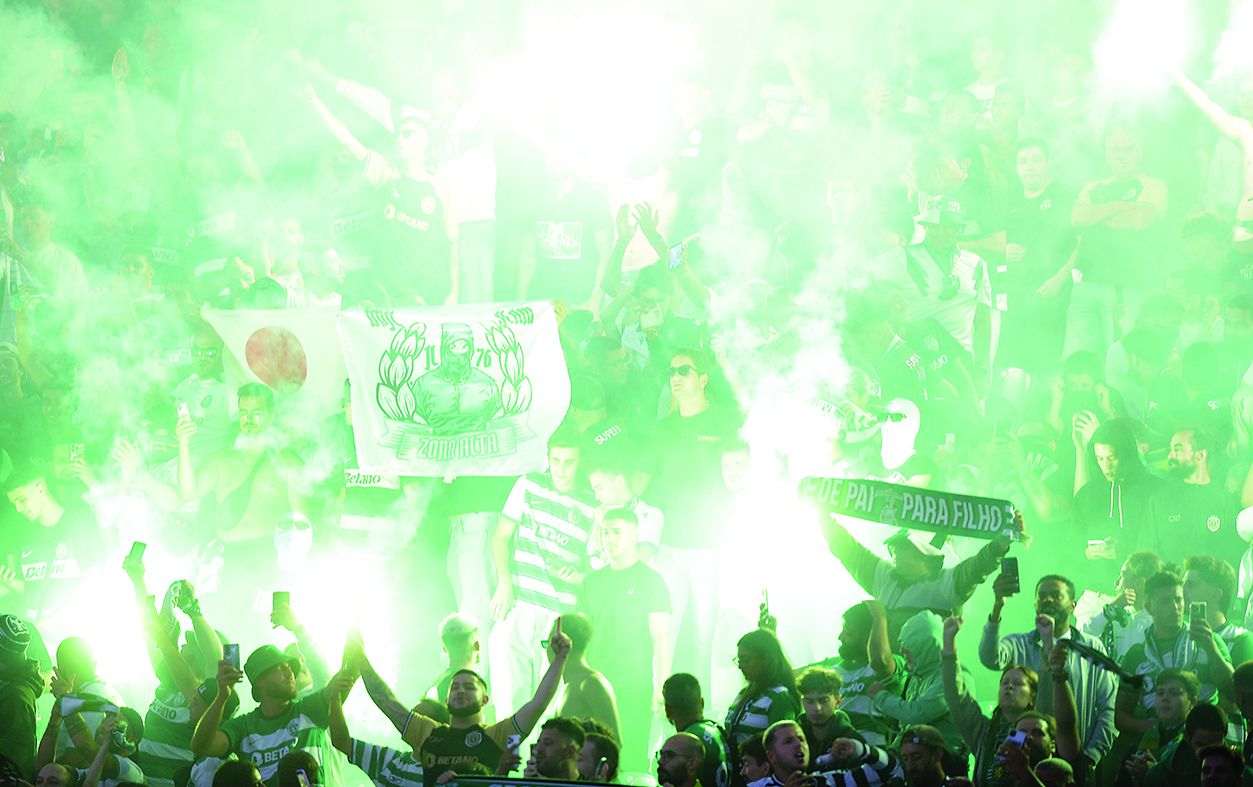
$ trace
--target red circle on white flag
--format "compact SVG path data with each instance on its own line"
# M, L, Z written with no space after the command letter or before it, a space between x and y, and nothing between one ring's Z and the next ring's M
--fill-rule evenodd
M245 355L249 368L263 382L280 393L290 393L299 389L307 378L308 370L307 357L304 349L295 334L281 327L268 327L256 331L250 336L245 345Z

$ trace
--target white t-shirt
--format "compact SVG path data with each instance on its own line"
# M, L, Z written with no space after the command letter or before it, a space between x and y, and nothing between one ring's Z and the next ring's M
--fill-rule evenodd
M53 293L76 293L83 292L88 288L82 263L73 252L55 243L50 243L42 249L28 252L25 262L27 268L40 284Z
M959 250L952 266L951 278L942 271L945 266L936 262L922 245L916 244L905 248L890 250L879 266L879 277L900 284L906 301L908 321L934 318L966 349L973 352L973 327L977 306L992 307L992 297L986 262L977 255L967 250Z

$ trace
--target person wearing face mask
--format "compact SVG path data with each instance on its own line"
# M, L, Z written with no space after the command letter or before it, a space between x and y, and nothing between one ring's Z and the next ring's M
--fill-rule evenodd
M1010 734L1018 730L1017 724L1025 713L1035 708L1039 680L1036 671L1024 665L1013 664L1003 667L996 707L990 716L985 716L967 689L966 682L959 675L955 638L962 625L961 618L950 617L943 623L943 646L940 661L944 698L956 727L975 754L974 782L979 787L1014 784L1015 780L996 753ZM1021 745L1036 762L1052 754L1051 745L1027 746L1025 739Z
M995 599L991 615L984 627L979 649L980 662L989 669L1005 670L1012 664L1022 664L1040 674L1041 710L1052 712L1052 674L1045 668L1054 643L1061 640L1074 640L1102 653L1106 651L1099 638L1076 631L1071 624L1075 603L1075 584L1061 575L1046 575L1037 581L1035 591L1036 627L1028 632L1000 637L1001 612L1006 598L1017 593L1017 578L1002 573L993 584ZM1108 752L1115 738L1114 709L1117 686L1111 674L1075 653L1067 651L1066 676L1074 692L1081 715L1078 723L1084 754L1093 765Z
M944 770L948 775L962 775L966 773L967 750L947 703L941 677L942 659L941 643L942 619L932 611L922 611L908 619L900 629L900 647L909 671L909 679L901 696L890 694L881 683L873 683L867 691L874 711L899 722L901 726L925 724L935 727L943 737L945 745ZM968 686L974 682L967 670L965 677Z

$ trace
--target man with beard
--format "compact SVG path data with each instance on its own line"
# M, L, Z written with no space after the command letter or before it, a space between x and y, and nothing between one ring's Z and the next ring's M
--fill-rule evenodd
M440 359L439 365L420 376L413 386L417 413L437 435L452 435L481 430L501 410L501 396L499 386L489 375L474 366L475 348L471 326L459 323L445 323L442 328Z
M555 696L571 649L571 639L562 632L559 617L546 640L551 662L533 697L509 717L492 725L485 725L485 708L490 700L483 678L471 670L461 670L454 674L447 695L447 705L452 718L448 724L443 724L401 704L391 689L376 672L365 653L359 638L350 639L345 659L359 668L367 691L377 707L381 709L422 762L427 787L432 787L444 773L467 772L472 768L486 767L490 771L495 771L506 749L515 749L520 741L528 736Z
M579 781L578 757L586 737L586 733L578 721L570 718L556 717L544 722L537 740L531 749L531 760L525 772L525 776L570 781Z
M878 647L871 653L872 634L882 626L882 637L886 642L886 618L871 611L880 602L864 601L852 606L844 613L839 635L837 657L825 660L814 666L831 669L838 675L841 686L839 708L850 717L853 724L865 740L872 745L885 746L889 736L895 732L892 720L875 710L867 691L871 685L877 682L888 692L899 696L902 692L906 671L904 658L888 649L886 658Z
M292 510L292 492L274 460L274 435L275 401L273 391L263 383L248 383L238 389L238 433L233 446L213 454L201 462L196 462L191 455L191 443L199 429L190 414L180 415L176 428L179 451L177 488L172 488L148 474L141 464L133 468L137 483L146 494L171 511L193 500L200 500L199 517L205 539L216 537L226 545L228 567L233 561L231 552L245 553L259 549L268 556L273 540L275 523Z
M902 777L902 771L896 759L889 751L847 738L837 739L832 745L830 753L833 766L813 774L805 772L809 760L809 748L798 722L785 720L774 723L764 734L763 740L771 771L770 775L751 783L748 787L811 787L820 782L833 787L847 783L846 777L856 774L873 779L872 783L889 783Z
M904 730L899 744L900 758L906 784L910 787L944 787L954 783L947 778L943 765L945 746L943 737L937 729L929 725L912 725Z
M663 787L707 787L699 780L705 755L705 747L699 738L689 733L680 732L667 739L658 754L657 767L657 782Z
M1104 654L1105 648L1099 639L1075 630L1071 625L1076 596L1074 583L1060 575L1045 575L1036 584L1036 627L1032 631L1000 637L1000 619L1005 599L1016 592L1016 580L1002 573L993 584L995 599L991 614L984 628L979 650L981 663L989 669L1000 670L1013 663L1028 666L1040 674L1039 710L1052 714L1052 673L1045 668L1054 642L1064 639L1075 641ZM1074 692L1079 710L1078 727L1082 742L1082 754L1095 764L1109 750L1115 737L1114 717L1117 685L1111 673L1067 649L1066 674Z
M228 408L228 389L223 378L222 341L209 324L201 324L193 335L191 350L191 373L176 386L172 394L175 401L186 406L189 414L198 428L190 443L191 454L198 461L230 445L230 418Z
M1234 495L1212 476L1212 455L1219 447L1209 435L1196 427L1177 431L1171 438L1168 459L1172 480L1151 498L1149 526L1144 548L1165 555L1202 553L1229 560L1245 551L1247 546L1236 530L1235 521L1240 507Z
M328 733L330 706L334 693L342 700L355 680L355 674L349 669L342 670L319 692L298 700L292 659L273 645L264 645L249 655L242 672L225 659L219 663L216 695L197 723L190 745L195 755L223 758L231 754L255 764L269 787L277 787L279 761L289 752L298 749L326 751L319 759L329 756L331 745ZM252 696L260 705L251 712L222 721L227 702L245 673L250 681Z

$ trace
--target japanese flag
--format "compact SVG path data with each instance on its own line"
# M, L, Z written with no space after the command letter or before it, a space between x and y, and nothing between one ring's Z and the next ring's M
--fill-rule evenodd
M342 410L343 389L346 373L336 322L337 312L329 310L216 310L207 308L201 313L223 339L226 382L232 391L247 382L261 382L274 390L278 398L314 417L326 417ZM232 395L232 411L237 403Z

